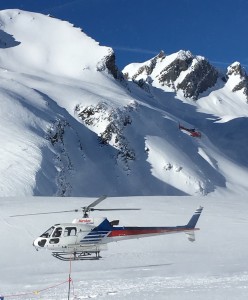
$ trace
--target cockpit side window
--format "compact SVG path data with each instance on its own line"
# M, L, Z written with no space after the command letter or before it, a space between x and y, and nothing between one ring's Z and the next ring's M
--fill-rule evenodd
M50 228L39 237L49 238L51 235L55 227L53 226Z
M62 228L61 227L57 227L54 231L52 235L54 237L60 237L62 233Z
M66 227L64 233L64 235L65 237L70 236L75 236L77 232L77 231L76 227Z

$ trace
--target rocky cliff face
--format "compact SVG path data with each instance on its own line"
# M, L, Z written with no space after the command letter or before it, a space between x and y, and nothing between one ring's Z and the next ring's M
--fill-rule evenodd
M162 52L151 60L143 64L139 64L137 69L133 66L129 65L124 70L124 75L127 79L131 79L136 82L141 86L141 81L151 83L151 81L157 82L162 87L168 87L175 91L182 91L185 98L191 98L196 101L199 97L199 95L216 84L219 75L217 70L203 57L199 56L194 56L188 51L180 51L177 53L167 56Z
M83 121L85 125L98 134L98 139L100 144L105 146L110 145L116 149L116 153L115 158L117 163L121 163L125 170L129 170L129 161L135 160L135 152L131 147L127 137L125 135L125 128L130 125L131 125L132 121L130 113L133 109L133 106L124 107L120 108L115 108L105 102L100 102L97 104L84 107L80 106L76 107L76 112L79 118Z
M227 84L229 84L233 92L242 91L243 93L246 97L246 98L248 102L248 77L244 69L239 62L235 62L228 67L227 72Z
M171 87L176 90L177 89L176 82L182 72L188 70L192 62L193 58L192 54L188 51L187 52L183 51L181 51L175 59L169 64L163 68L158 79L161 84L164 85Z
M103 58L97 65L97 69L98 71L102 71L106 70L116 79L122 79L123 75L122 74L118 69L115 62L115 54L113 50L109 50L109 54L103 57Z
M153 58L139 67L135 73L131 75L129 72L123 72L126 79L131 79L134 81L141 75L143 75L143 77L146 77L152 74L158 62L163 60L165 56L163 51L161 51L158 55Z
M195 58L192 62L190 67L189 68L189 72L185 77L177 86L177 90L182 90L186 98L191 98L195 100L197 100L201 93L205 92L216 84L218 77L218 73L217 71L206 59L202 58Z

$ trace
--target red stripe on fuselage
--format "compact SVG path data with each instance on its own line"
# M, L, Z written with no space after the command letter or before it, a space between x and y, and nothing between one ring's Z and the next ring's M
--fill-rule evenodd
M108 237L125 236L149 234L171 233L175 232L188 231L189 229L184 228L166 229L155 229L157 228L151 229L141 229L143 228L137 229L127 229L123 228L125 229L118 229L111 231Z

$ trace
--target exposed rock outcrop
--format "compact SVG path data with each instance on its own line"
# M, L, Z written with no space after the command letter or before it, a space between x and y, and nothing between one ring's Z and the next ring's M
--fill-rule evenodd
M233 92L242 91L246 98L248 102L248 77L244 69L239 62L235 62L228 67L227 72L227 79L228 77L227 83L230 84ZM229 82L233 79L233 83Z
M112 49L108 52L110 53L104 57L97 65L97 70L99 71L103 71L107 69L110 74L116 79L123 79L123 75L122 74L118 69L115 62L115 54L113 50Z
M135 64L126 67L123 72L125 77L126 78L135 82L142 88L149 92L148 85L153 85L153 81L162 88L168 87L176 92L180 90L182 91L185 98L190 98L194 100L198 99L200 94L215 85L219 76L218 72L204 57L198 56L193 56L191 52L182 50L177 53L167 56L162 51L156 56L143 64L137 64L137 68Z
M92 105L85 107L77 107L76 111L79 117L86 125L91 127L98 135L100 144L113 146L117 150L117 154L116 159L124 162L125 169L129 169L128 165L128 161L135 159L135 153L132 148L131 148L127 138L124 133L124 128L132 123L131 115L130 117L129 113L131 108L133 107L114 108L110 106L105 102L99 102L96 106ZM101 128L99 132L98 128L99 124L101 124Z
M183 90L184 96L187 98L191 98L195 100L197 100L200 94L204 92L215 85L217 81L219 75L216 69L205 59L196 57L193 61L191 67L190 66L190 71L181 82L177 85L177 89L179 89Z
M186 71L190 66L192 62L193 58L192 54L188 51L180 51L177 56L175 60L174 60L169 64L161 71L159 75L158 80L161 84L161 85L165 85L170 87L174 89L176 89L175 82L183 71Z
M126 74L125 72L123 73L125 78L127 79L131 79L131 80L135 81L139 75L144 75L145 77L148 76L153 73L154 69L156 66L158 62L158 61L162 61L165 57L165 55L163 51L159 51L161 52L156 56L143 65L139 68L138 69L136 73L131 76L130 75L128 72Z

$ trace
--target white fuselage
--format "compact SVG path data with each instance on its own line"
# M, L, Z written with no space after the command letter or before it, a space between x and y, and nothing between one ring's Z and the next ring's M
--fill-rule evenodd
M50 228L33 242L33 245L38 249L47 249L56 252L60 251L64 252L85 251L97 251L104 250L105 247L102 244L104 239L109 232L110 231L99 232L95 232L92 230L107 218L83 218L81 219L76 219L71 223L56 224Z

